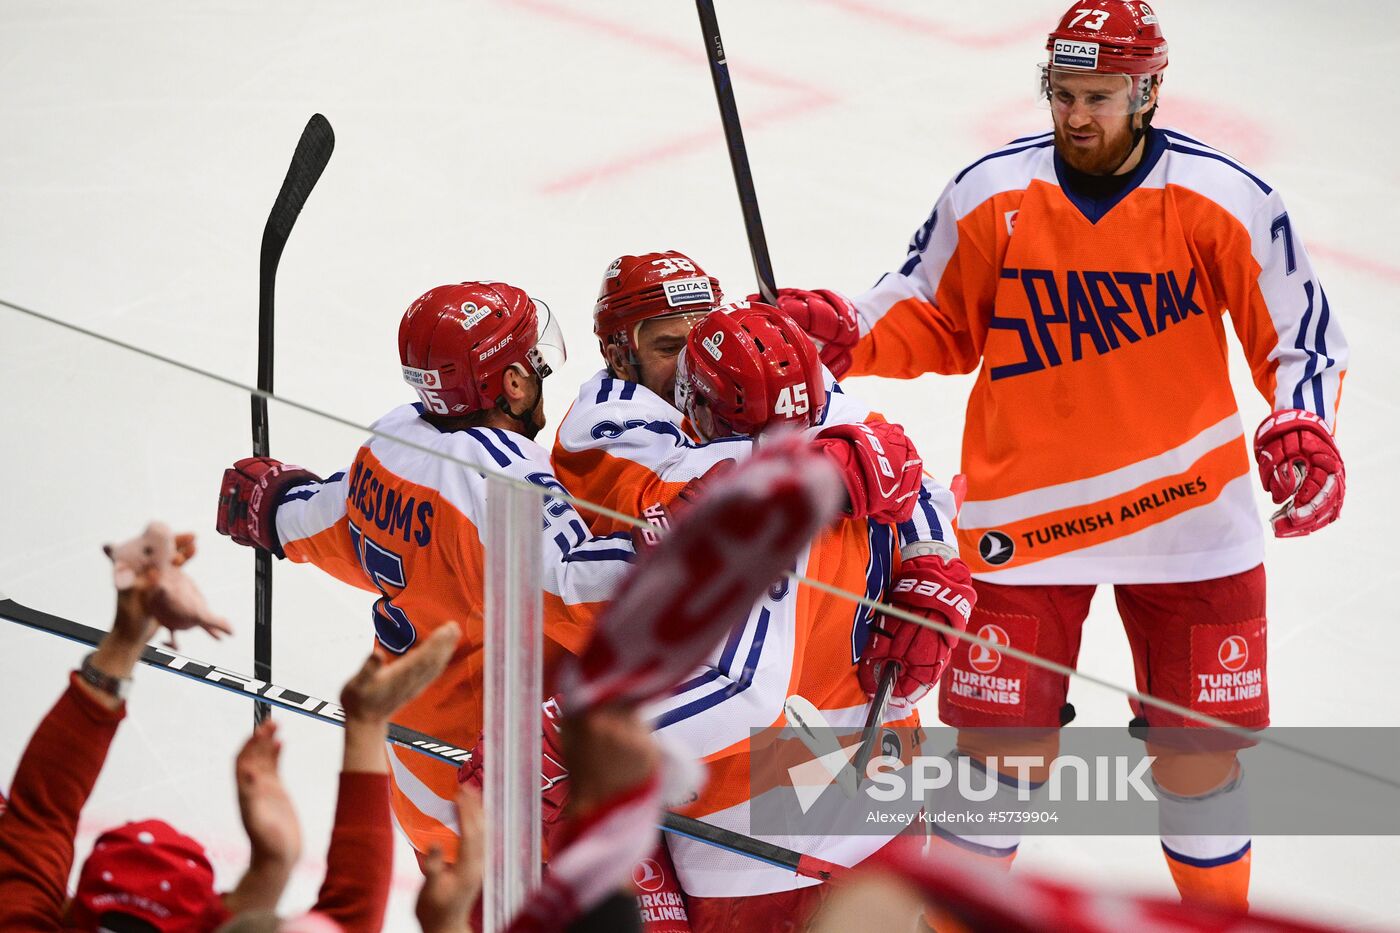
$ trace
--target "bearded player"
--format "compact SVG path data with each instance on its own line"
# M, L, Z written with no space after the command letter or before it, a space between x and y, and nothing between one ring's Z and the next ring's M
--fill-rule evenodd
M899 576L929 582L947 601L909 597L903 606L961 627L971 595L966 568L957 560L951 534L952 499L947 490L919 476L919 461L911 455L895 456L908 445L897 427L885 424L841 391L819 365L811 342L775 310L759 306L719 312L720 286L689 258L675 252L620 257L607 271L595 311L595 328L607 367L584 385L558 433L553 459L557 476L586 497L627 513L657 516L688 496L702 477L752 450L755 437L774 423L807 428L846 474L852 515L804 552L797 571L877 599L889 589L896 547L903 555ZM783 722L785 700L796 693L815 704L834 727L860 725L882 663L894 656L904 663L886 723L916 723L911 703L938 679L951 646L934 633L887 618L874 638L869 614L848 601L784 583L759 603L729 645L655 713L658 728L708 759L711 778L701 798L686 812L747 832L750 785L748 746L751 730ZM813 882L670 838L695 930L757 929L809 914L822 892ZM888 840L878 836L794 838L791 844L823 859L854 865ZM879 472L877 445L902 479L895 487ZM682 350L695 362L686 381L678 380L676 362ZM683 392L696 416L690 419L673 402Z
M1233 158L1181 133L1153 126L1169 56L1163 30L1149 3L1084 0L1067 11L1048 41L1040 93L1053 118L1053 130L1017 140L973 162L953 179L912 241L903 264L853 301L829 291L781 290L778 304L825 344L824 356L853 373L909 379L925 372L978 374L967 407L962 466L969 483L958 532L979 593L970 631L1072 666L1095 585L1112 584L1143 692L1250 729L1268 724L1264 543L1251 489L1249 452L1227 371L1226 315L1249 361L1253 380L1272 410L1252 436L1258 477L1278 508L1270 523L1279 538L1311 534L1339 517L1346 475L1333 435L1348 346L1280 193ZM1244 779L1233 749L1195 751L1155 746L1162 850L1183 899L1246 906L1250 860ZM1060 727L1072 718L1065 678L989 649L962 644L941 694L940 716L960 729L959 747L975 757L1006 749L988 731L997 724L1045 728L1048 738L1018 751L1053 755ZM954 827L937 827L944 842L1009 865L1020 835L968 836ZM1198 726L1199 721L1135 703L1133 712L1151 726Z

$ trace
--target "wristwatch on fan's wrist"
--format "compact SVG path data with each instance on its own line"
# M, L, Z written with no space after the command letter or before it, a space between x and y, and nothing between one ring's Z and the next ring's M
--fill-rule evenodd
M91 652L84 657L78 673L80 678L89 685L120 700L125 701L130 693L132 679L117 677L102 671L95 667L92 662L96 652Z

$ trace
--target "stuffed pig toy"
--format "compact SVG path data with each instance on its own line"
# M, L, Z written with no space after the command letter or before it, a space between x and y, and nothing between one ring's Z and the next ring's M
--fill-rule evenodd
M148 590L147 606L152 617L171 632L169 647L175 648L175 631L200 627L216 639L233 632L226 620L213 614L195 583L180 567L195 554L194 534L190 533L175 535L165 523L151 522L140 536L116 545L103 545L104 553L113 561L114 581L118 591L140 586Z

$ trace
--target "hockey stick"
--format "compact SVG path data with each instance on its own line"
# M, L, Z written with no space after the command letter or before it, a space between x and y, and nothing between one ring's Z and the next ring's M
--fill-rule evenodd
M274 306L276 276L281 257L294 224L329 160L334 148L334 133L327 119L318 112L309 119L298 142L287 173L269 214L262 236L259 266L258 389L273 393L275 319ZM257 549L255 555L254 654L254 676L264 681L271 679L272 633L272 556L267 550ZM267 398L256 395L251 399L253 456L270 456ZM254 722L261 723L270 713L269 704L260 700L254 706Z
M344 711L338 704L256 678L252 678L148 644L139 660L144 664L176 674L193 681L252 698L256 702L343 727ZM742 856L789 870L801 876L826 881L849 869L679 814L666 813L661 829ZM0 618L90 646L96 646L107 633L103 630L31 608L0 594ZM389 742L457 767L471 756L470 750L447 743L421 732L390 723Z
M760 294L767 303L776 304L776 286L767 244L725 54L714 7L714 0L695 0L716 96L727 144Z
M894 660L889 660L885 665L868 713L862 736L862 742L854 762L854 766L858 780L865 775L866 767L872 755L876 737L884 719L896 680L900 672L900 664Z

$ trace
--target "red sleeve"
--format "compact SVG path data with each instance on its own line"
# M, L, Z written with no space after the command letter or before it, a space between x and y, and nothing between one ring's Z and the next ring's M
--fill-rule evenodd
M78 686L77 673L70 675L70 686L34 732L14 776L8 808L0 819L0 929L59 930L72 863L78 819L104 763L111 742L125 713L125 708L114 711L103 706Z
M313 910L338 922L349 933L373 933L383 927L392 874L392 856L393 840L390 807L389 777L385 774L345 772L341 774L335 822L327 857L327 873Z

